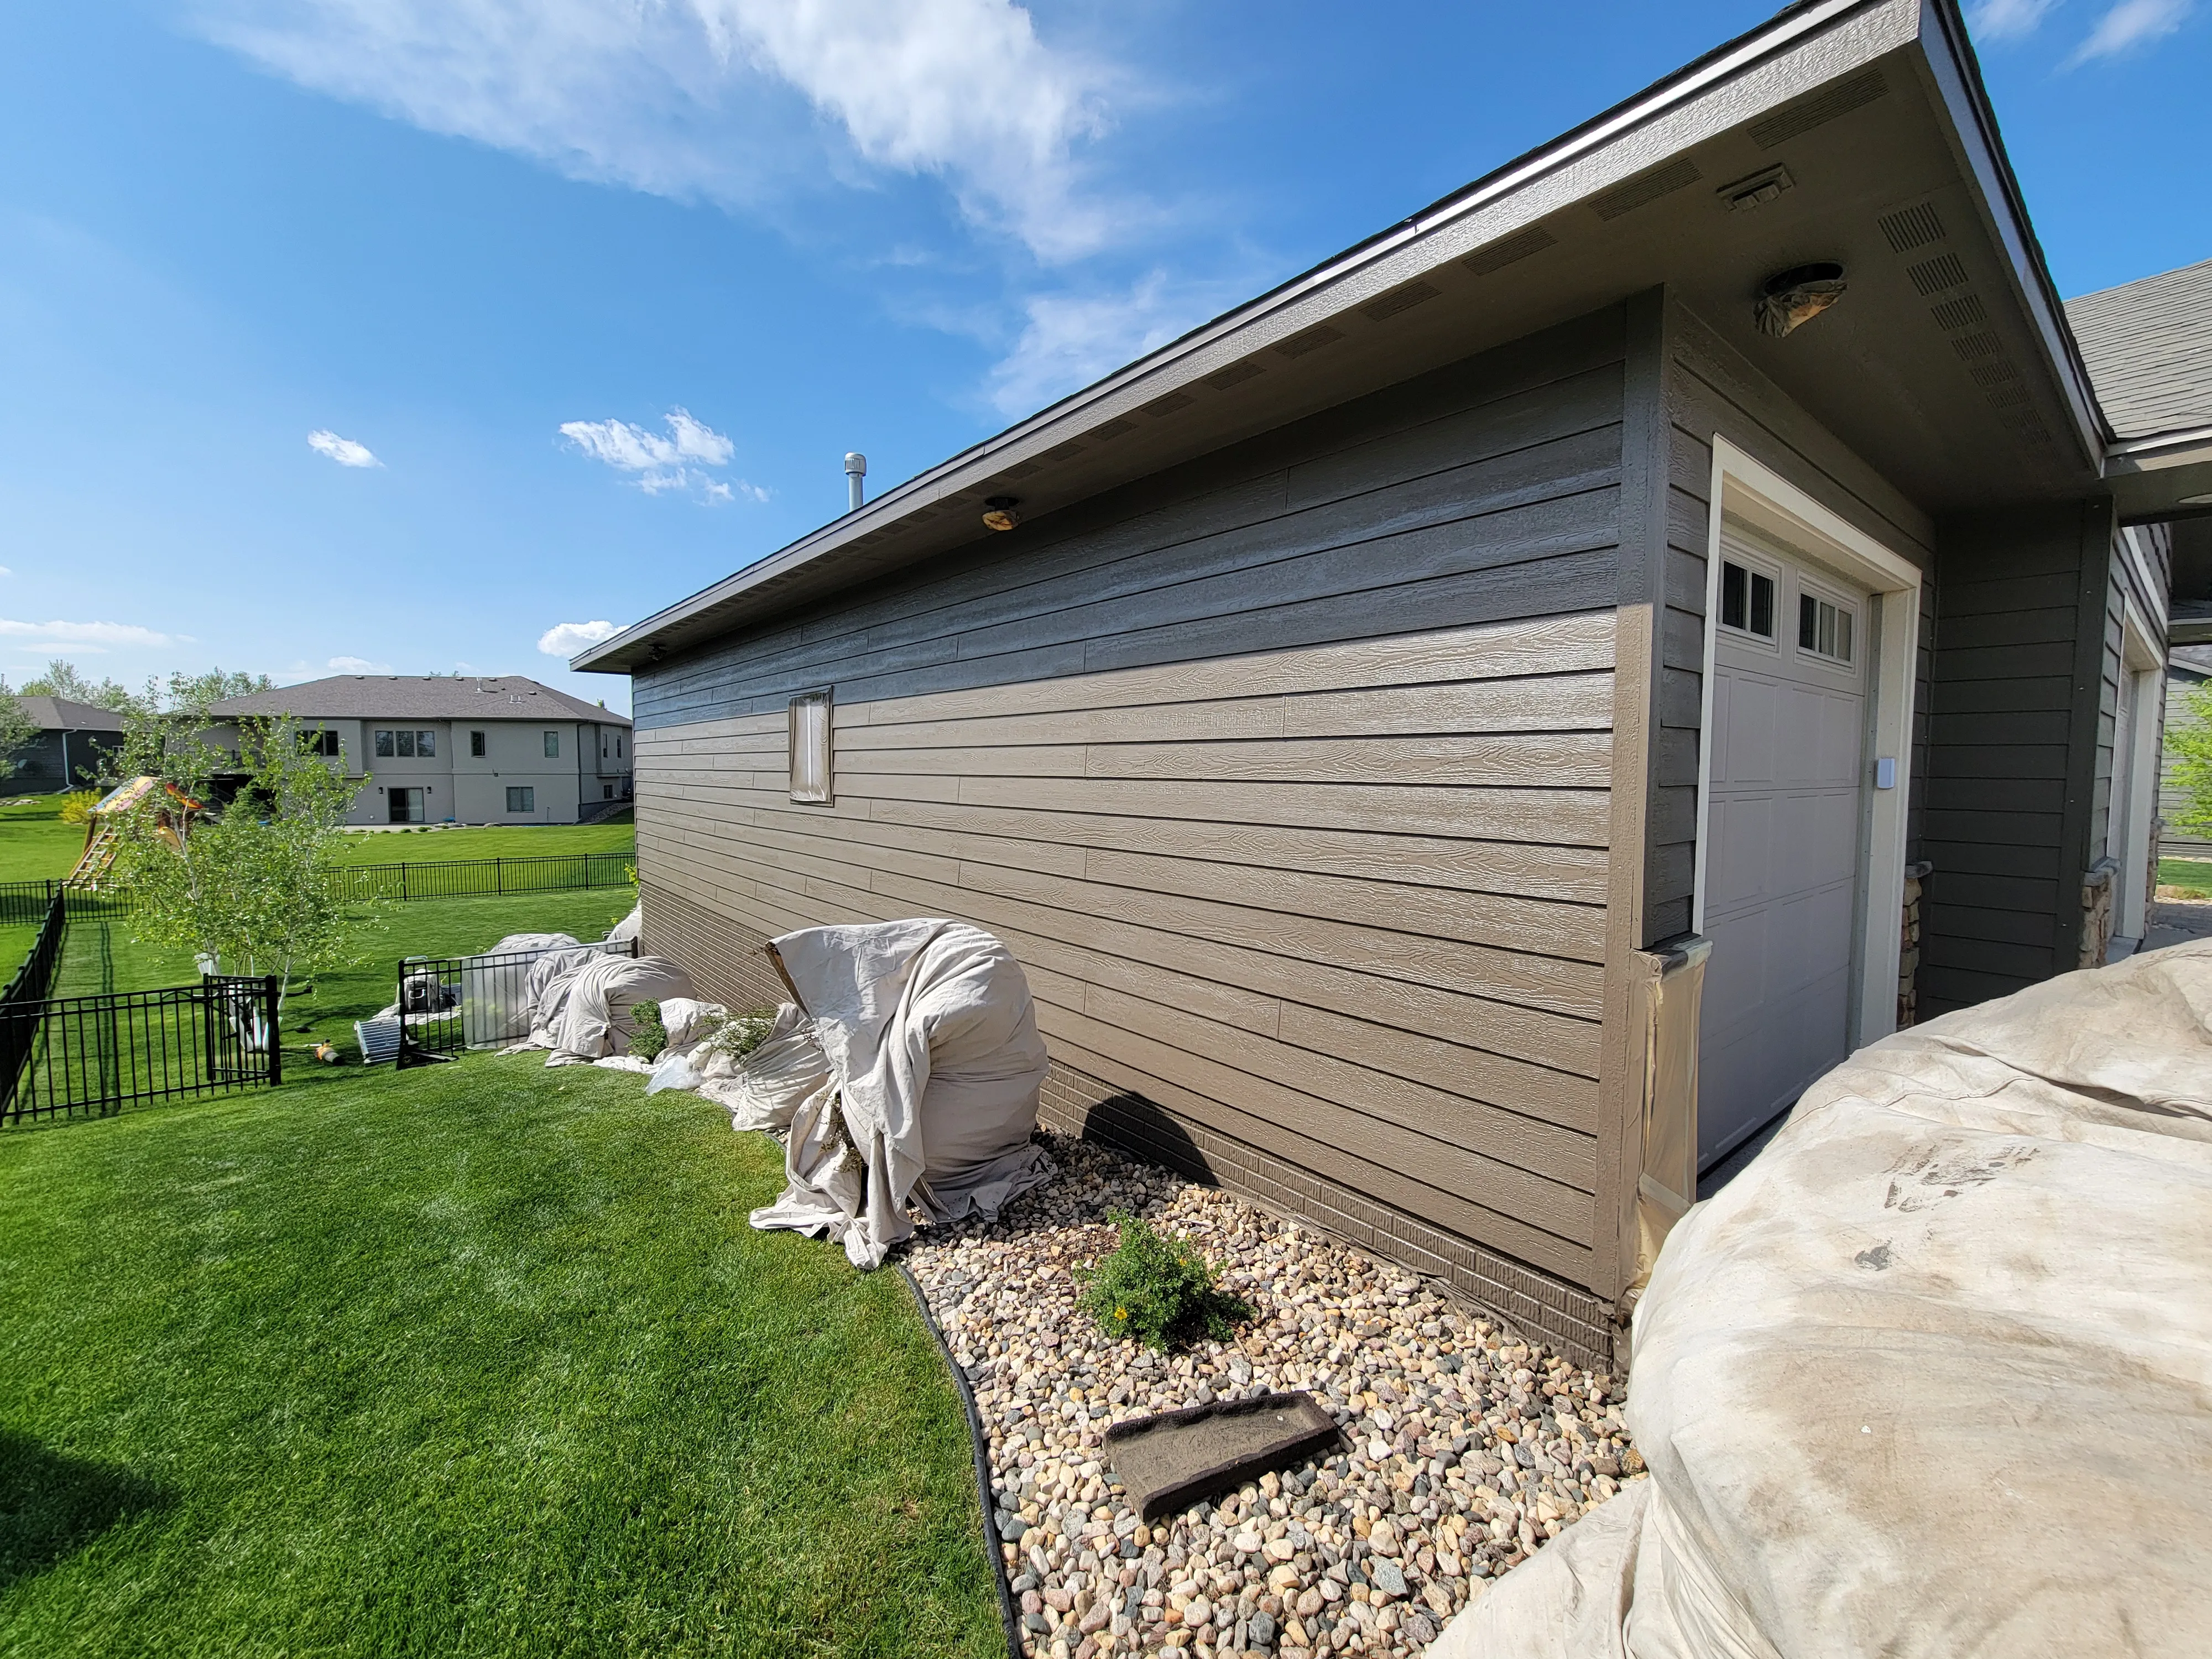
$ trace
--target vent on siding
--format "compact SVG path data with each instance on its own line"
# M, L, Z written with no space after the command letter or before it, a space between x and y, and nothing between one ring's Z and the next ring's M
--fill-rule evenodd
M1248 359L1204 377L1206 383L1218 390L1226 390L1264 372L1263 365Z
M1592 198L1589 204L1601 219L1610 221L1698 181L1703 175L1694 162L1685 156Z
M1945 239L1947 232L1931 207L1923 204L1880 216L1877 222L1893 252L1901 254Z
M1540 225L1524 229L1465 257L1459 263L1472 274L1486 275L1557 245L1557 238Z
M1116 417L1092 429L1091 435L1095 440L1110 440L1136 429L1136 422L1126 417Z
M1442 291L1424 281L1415 281L1361 307L1362 313L1371 320L1379 322L1393 317L1438 295Z
M1181 392L1172 392L1141 406L1143 412L1157 418L1174 413L1192 404L1196 400L1188 394Z
M1037 459L1040 462L1054 462L1066 459L1083 452L1084 446L1080 441L1068 441L1042 453Z
M1948 253L1908 267L1907 275L1919 294L1924 297L1965 284L1968 279L1964 266L1955 255Z
M1978 296L1969 294L1931 307L1931 314L1945 330L1956 330L1986 321L1986 312Z
M1293 359L1346 337L1342 331L1327 324L1321 324L1307 329L1277 343L1272 349L1279 355Z
M1770 149L1835 118L1880 99L1889 90L1881 70L1868 70L1840 81L1790 106L1750 124L1747 131L1761 149Z

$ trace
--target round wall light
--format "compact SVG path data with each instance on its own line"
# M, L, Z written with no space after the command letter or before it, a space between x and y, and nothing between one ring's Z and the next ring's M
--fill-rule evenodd
M1833 305L1845 292L1844 268L1840 264L1820 263L1790 269L1773 276L1764 283L1755 309L1755 320L1762 332L1777 338L1785 337Z
M993 496L985 501L986 511L981 516L982 524L992 532L1008 532L1017 527L1022 520L1018 510L1018 499L1007 496Z

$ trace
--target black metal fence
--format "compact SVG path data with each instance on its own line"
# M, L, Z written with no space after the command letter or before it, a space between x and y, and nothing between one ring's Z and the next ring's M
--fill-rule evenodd
M210 977L194 986L56 999L28 999L0 1004L0 1122L13 1124L78 1115L107 1115L131 1103L185 1097L283 1081L276 978Z
M332 875L341 899L347 902L471 897L611 888L627 885L635 856L632 851L341 866ZM58 881L0 883L0 925L38 923L58 893L66 893L72 914L95 908L117 915L128 915L135 908L130 890L122 887L70 888Z
M500 1046L527 1036L538 1001L552 980L580 962L601 956L635 957L638 946L633 939L491 956L404 958L398 963L398 1066L428 1064L469 1049Z
M634 852L617 851L509 858L343 866L337 873L341 895L346 900L452 898L626 886L635 856Z

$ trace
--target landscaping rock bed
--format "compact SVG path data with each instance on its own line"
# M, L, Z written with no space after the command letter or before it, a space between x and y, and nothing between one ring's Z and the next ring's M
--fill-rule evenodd
M1197 1657L1418 1653L1482 1588L1642 1469L1621 1421L1620 1386L1523 1342L1406 1272L1234 1198L1089 1143L1045 1136L1060 1175L988 1225L928 1230L908 1263L972 1389L990 1440L993 1496L1021 1610L1024 1650L1036 1659L1177 1650ZM1310 1389L1334 1412L1347 1442L1343 1450L1146 1527L1111 1483L1103 1434L1114 1421L1291 1388ZM1258 1316L1231 1340L1166 1356L1104 1335L1076 1308L1073 1270L1113 1249L1112 1211L1133 1212L1196 1244Z

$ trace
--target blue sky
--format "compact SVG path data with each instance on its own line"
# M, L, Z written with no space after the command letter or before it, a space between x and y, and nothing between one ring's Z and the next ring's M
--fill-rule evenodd
M869 454L872 491L903 477L1549 137L1771 13L1763 3L1278 5L1131 0L1113 6L930 0L119 0L99 6L10 6L0 22L0 670L16 684L52 654L122 679L218 663L295 679L336 671L524 672L626 708L625 680L573 674L540 644L562 624L625 623L758 557L842 510L844 450ZM2211 0L1994 0L1970 9L2006 137L2061 289L2069 295L2212 256Z

